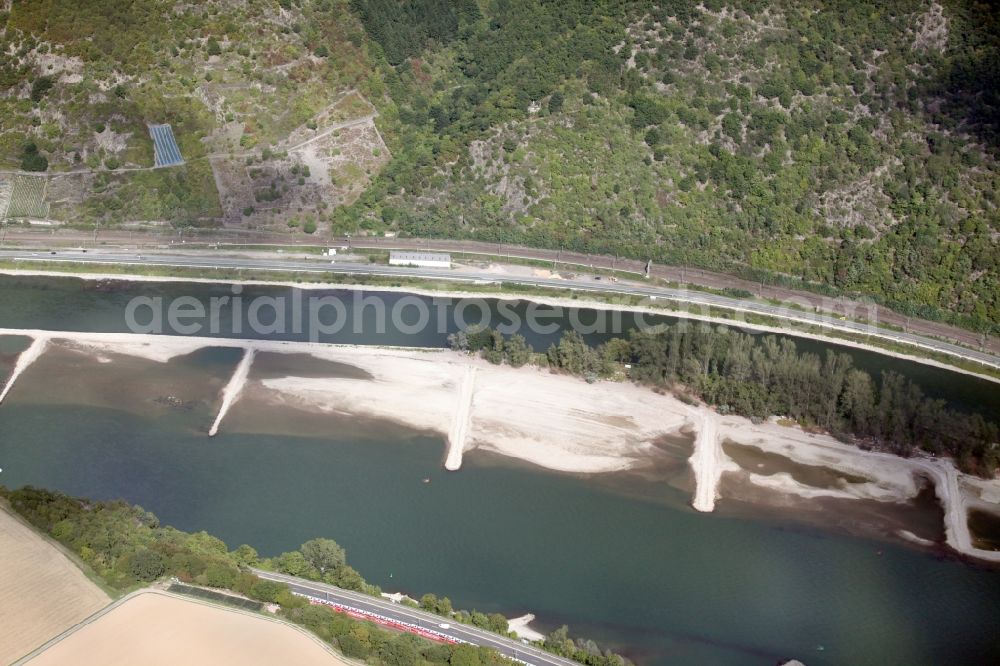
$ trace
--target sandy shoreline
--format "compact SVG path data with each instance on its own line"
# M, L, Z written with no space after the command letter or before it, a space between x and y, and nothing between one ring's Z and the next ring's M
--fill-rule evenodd
M464 452L477 448L524 460L555 471L590 474L618 471L640 465L653 454L653 441L692 423L690 408L679 402L633 385L615 385L615 391L607 391L607 385L590 385L575 378L531 369L513 369L445 350L415 352L397 349L370 349L362 347L329 347L311 351L315 357L362 368L372 379L282 377L259 380L270 401L336 413L372 416L445 435L447 449L444 464L448 470L459 470Z
M887 453L863 450L841 442L830 436L805 432L799 428L781 426L773 421L756 425L740 417L723 417L720 424L720 436L735 442L754 446L766 451L782 455L798 463L821 466L866 479L863 483L845 484L841 492L819 491L811 495L804 493L799 483L789 478L767 477L766 485L776 490L801 496L831 496L893 502L909 501L920 492L916 477L925 476L934 483L935 492L945 512L944 522L947 544L957 552L992 562L1000 562L1000 551L987 551L973 547L967 520L968 485L990 489L981 494L989 495L1000 490L1000 479L984 480L961 473L951 459L920 456L904 458ZM1000 512L1000 503L991 503L989 511Z
M698 511L713 511L723 473L748 474L750 482L773 491L804 497L840 497L904 503L918 495L920 475L932 480L944 510L947 544L962 554L1000 563L1000 552L974 549L966 518L969 505L1000 513L1000 480L981 480L961 474L950 460L925 457L902 458L886 453L864 451L831 438L768 422L756 424L742 417L719 415L707 407L688 405L675 398L630 383L590 382L532 367L495 366L483 360L452 351L348 346L307 343L140 335L116 333L85 333L0 329L0 335L23 335L39 340L69 340L82 348L131 354L159 361L202 347L236 347L247 351L222 395L218 421L238 399L243 385L255 382L265 390L253 392L274 403L325 412L387 419L410 427L440 433L448 444L442 460L447 469L459 469L463 453L475 449L490 451L555 471L592 475L647 466L659 453L654 441L663 436L694 428L697 434L690 464L697 482L691 505ZM761 475L740 468L721 448L726 440L779 455L797 463L828 468L857 479L833 489L807 485L786 474ZM254 352L304 353L363 370L352 377L274 377L254 379L250 363Z
M998 383L1000 378L959 367L933 359L888 349L852 340L789 328L751 323L739 320L700 314L690 310L705 307L694 303L664 300L678 304L679 309L659 308L626 304L615 304L592 300L541 296L533 294L501 293L493 294L455 290L440 290L411 287L376 286L330 282L301 283L285 281L216 279L211 278L63 272L10 269L0 269L0 275L74 278L95 281L168 282L203 284L225 284L251 286L275 286L310 290L331 289L361 291L407 293L429 297L510 300L519 300L544 306L609 311L618 311L688 319L727 326L749 332L784 335L864 350L896 358L932 366ZM890 330L883 334L876 332L871 335L893 341ZM805 326L817 326L804 320L787 319ZM899 344L926 348L912 343L895 341ZM454 279L442 274L441 280ZM739 314L744 310L734 309Z
M530 627L530 623L535 620L535 615L531 614L526 614L516 618L508 618L508 626L509 630L517 633L518 637L532 641L540 641L545 639L545 635Z

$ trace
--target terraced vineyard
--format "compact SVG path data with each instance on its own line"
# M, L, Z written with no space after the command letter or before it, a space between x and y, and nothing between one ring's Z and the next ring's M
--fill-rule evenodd
M9 215L104 226L146 222L194 226L230 225L310 233L326 227L334 207L354 201L392 155L374 126L375 104L387 98L369 53L363 26L344 0L258 1L175 3L153 0L111 3L100 0L49 0L38 2L0 2L0 52L10 55L0 59L0 167L11 171L55 174L45 197L47 214L37 199L19 199ZM332 181L343 162L356 158L358 176ZM360 120L343 129L343 136L321 135L333 125ZM328 146L346 156L334 161L319 153ZM145 173L155 167L171 167L164 173ZM224 170L215 175L209 157ZM260 205L255 194L259 189L267 200ZM289 149L310 140L294 155ZM249 158L257 172L248 176ZM224 189L221 206L216 183Z
M45 201L46 179L42 177L20 175L16 175L13 180L9 204L4 217L8 219L28 218L43 219L48 218L48 205Z
M0 176L0 219L4 219L10 199L12 184L12 179L4 176Z

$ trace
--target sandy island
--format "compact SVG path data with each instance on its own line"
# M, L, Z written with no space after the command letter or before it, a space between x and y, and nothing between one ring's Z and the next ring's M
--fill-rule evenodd
M643 464L653 452L653 440L695 423L696 409L632 384L588 384L576 378L532 368L513 369L445 350L425 351L355 347L328 347L310 351L317 358L353 365L370 374L372 379L283 377L260 380L270 400L332 413L368 415L447 435L446 468L459 470L464 452L474 449L488 450L557 471L590 474L624 470Z
M718 415L709 407L688 405L675 398L629 383L599 382L590 384L578 378L532 367L497 366L453 351L327 345L311 343L99 333L79 333L0 329L0 335L28 335L36 340L23 355L37 358L38 340L67 339L82 347L142 356L159 361L206 346L238 347L247 351L221 397L217 425L248 382L257 381L268 401L323 412L387 419L411 427L440 433L446 441L445 467L459 470L464 452L476 449L491 451L556 471L586 474L614 472L649 465L657 453L656 439L686 429L698 434L690 462L697 483L691 506L700 511L712 511L719 493L719 481L724 473L744 473L760 487L805 498L826 496L892 502L907 502L919 493L918 476L931 479L944 509L947 544L960 553L1000 563L1000 552L974 548L968 526L967 509L971 506L1000 513L1000 479L984 480L961 474L950 460L922 456L909 458L862 450L828 437L771 422L756 424L742 417ZM721 448L726 440L783 456L795 462L832 469L863 480L825 488L806 485L785 474L762 475L741 469ZM254 379L251 366L254 352L304 353L364 370L356 377L286 377ZM21 373L31 364L18 362ZM13 373L7 391L17 377Z

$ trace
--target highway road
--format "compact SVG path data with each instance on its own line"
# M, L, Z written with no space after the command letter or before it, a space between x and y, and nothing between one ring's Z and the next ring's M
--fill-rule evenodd
M646 268L646 262L615 256L470 240L452 240L371 236L355 237L305 238L284 233L231 228L221 229L175 229L169 226L154 229L132 230L111 229L86 231L56 227L46 229L4 226L0 232L0 250L6 244L34 249L40 245L48 249L87 247L97 251L103 246L108 250L116 246L149 248L148 252L172 252L174 247L196 247L239 250L249 245L284 247L319 248L347 245L357 249L442 251L463 257L505 257L550 263L553 267L609 270L619 275L626 273L642 276ZM938 321L917 318L883 307L859 295L830 297L793 285L774 284L688 266L653 263L651 278L698 288L745 290L771 302L794 303L801 308L857 320L871 320L916 334L1000 355L1000 337L984 334Z
M1000 356L991 353L912 333L885 329L871 323L853 321L826 314L702 292L640 284L597 277L569 279L504 275L471 269L437 269L337 262L251 258L232 256L204 256L61 251L54 253L9 250L0 252L0 258L24 263L27 268L30 263L58 262L126 266L153 266L216 269L228 269L362 275L471 282L503 282L508 284L602 293L622 294L677 302L693 306L721 308L771 317L781 320L890 340L972 361L1000 369ZM788 333L794 335L796 330L789 328Z
M532 646L468 625L454 623L434 614L390 601L385 599L345 590L335 586L253 568L253 573L264 579L288 584L293 592L328 600L357 611L379 614L397 621L412 624L436 631L456 640L495 649L502 654L536 666L580 666L576 662L551 654ZM447 623L447 628L440 627L441 623Z

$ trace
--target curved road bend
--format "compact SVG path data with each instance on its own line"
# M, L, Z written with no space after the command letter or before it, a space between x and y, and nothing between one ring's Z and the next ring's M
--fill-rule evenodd
M284 271L381 276L514 284L550 288L621 294L736 310L891 340L973 361L1000 369L1000 356L912 333L894 331L832 316L708 293L660 287L613 283L607 280L560 279L498 275L484 271L417 268L379 265L222 257L202 257L159 255L136 255L129 254L66 252L57 255L19 251L0 251L0 258L29 262L54 262L217 269L222 268L250 270ZM795 330L789 330L788 335L795 335Z
M437 615L370 595L345 590L332 585L252 568L253 573L263 579L288 584L293 592L327 599L349 608L385 616L395 620L429 628L457 640L495 649L502 654L536 666L580 666L577 662L549 653L532 646L466 624L450 623L446 630L439 625L447 620Z

